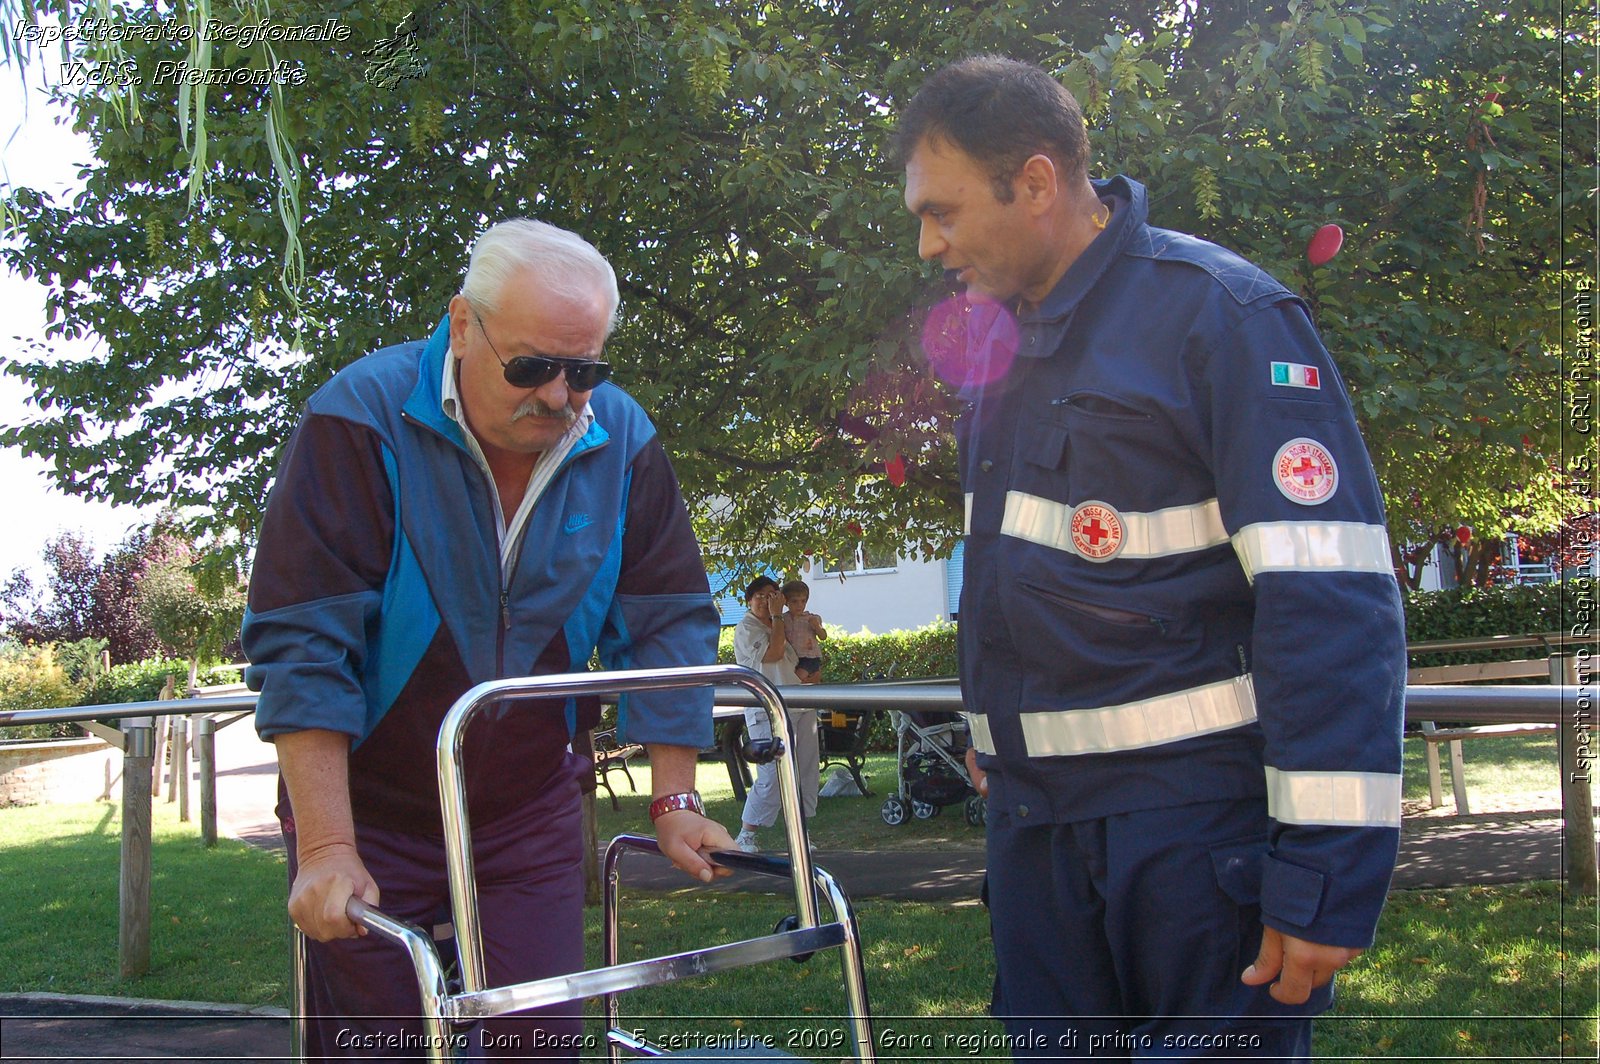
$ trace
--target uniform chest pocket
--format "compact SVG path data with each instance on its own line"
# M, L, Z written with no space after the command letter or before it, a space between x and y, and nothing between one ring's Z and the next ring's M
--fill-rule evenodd
M1064 421L1040 418L1035 420L1031 433L1027 435L1020 448L1024 457L1029 463L1049 470L1065 470L1068 457L1070 430Z
M1106 392L1095 390L1080 390L1060 399L1054 400L1052 405L1064 408L1070 420L1080 419L1135 423L1148 423L1154 420L1153 416L1133 401Z
M1128 399L1101 392L1077 392L1055 402L1068 439L1065 464L1059 468L1069 477L1071 498L1075 501L1091 499L1107 502L1120 509L1147 510L1171 504L1166 499L1177 456L1178 441L1166 419Z
M1129 446L1140 447L1153 435L1157 417L1129 400L1101 392L1078 392L1052 403L1061 413L1061 421L1072 441L1072 447L1081 452L1103 456L1106 452Z

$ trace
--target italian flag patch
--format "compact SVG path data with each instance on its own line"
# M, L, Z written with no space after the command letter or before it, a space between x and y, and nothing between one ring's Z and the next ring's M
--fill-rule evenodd
M1280 386L1320 390L1320 380L1318 368L1312 366L1283 362L1271 362L1271 379L1273 385Z

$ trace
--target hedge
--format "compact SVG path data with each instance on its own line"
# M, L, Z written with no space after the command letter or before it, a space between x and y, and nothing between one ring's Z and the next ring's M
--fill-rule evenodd
M935 677L953 677L957 674L956 626L948 622L937 622L915 630L898 630L883 634L842 635L833 630L822 646L824 663L822 680L826 683L849 683L878 679L909 679ZM718 662L733 664L733 627L723 629L718 650Z
M1539 635L1558 632L1594 637L1594 580L1582 579L1562 583L1458 589L1429 592L1411 592L1404 596L1409 642L1509 635ZM1543 656L1539 647L1500 651L1432 653L1412 656L1412 664L1422 666L1485 662Z
M149 659L114 667L91 684L80 699L78 705L116 704L158 700L168 676L175 676L179 698L187 682L189 663L178 659ZM213 665L199 670L196 681L203 686L238 683L240 674L238 667L230 665Z
M1593 635L1594 581L1575 580L1562 584L1526 585L1407 593L1403 596L1408 642L1504 635L1521 635L1570 632L1589 622L1588 634ZM957 675L956 624L943 622L916 629L878 634L843 635L833 631L823 647L823 682L847 683L880 678L911 679ZM1510 651L1414 655L1413 665L1440 665L1541 656L1537 647ZM722 629L718 661L732 664L732 627Z

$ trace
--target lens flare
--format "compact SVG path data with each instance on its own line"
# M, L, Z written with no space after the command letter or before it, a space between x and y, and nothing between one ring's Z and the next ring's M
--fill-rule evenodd
M1014 316L1001 304L957 294L931 306L923 324L920 340L930 368L945 383L958 388L973 387L991 383L1005 376L1014 360L1019 343L1019 330Z

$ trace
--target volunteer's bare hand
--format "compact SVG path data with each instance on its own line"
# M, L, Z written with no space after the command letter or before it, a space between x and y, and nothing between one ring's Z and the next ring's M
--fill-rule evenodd
M1241 981L1248 985L1257 986L1272 982L1269 993L1274 1000L1291 1005L1306 1003L1314 988L1327 984L1338 970L1346 966L1363 952L1359 949L1316 944L1283 933L1271 927L1265 927L1262 943L1255 962L1241 975Z

